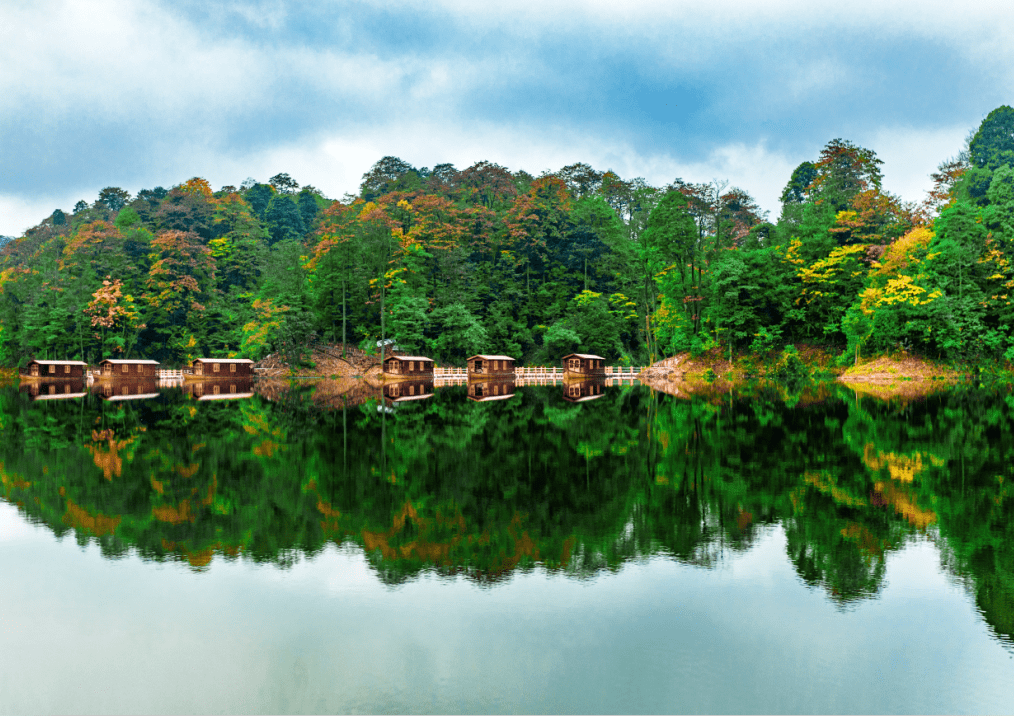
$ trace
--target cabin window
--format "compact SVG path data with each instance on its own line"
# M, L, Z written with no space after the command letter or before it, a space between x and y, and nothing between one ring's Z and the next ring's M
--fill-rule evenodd
M220 394L221 390L220 386L218 384L214 384L213 387L213 394L217 395Z
M50 383L49 388L49 393L50 395L54 395L56 391L56 385Z
M64 368L64 372L65 374L69 374L71 369L70 365L65 365Z
M217 373L220 372L220 364L214 362L213 367L213 372Z
M415 370L415 361L409 361L409 372L414 372Z
M235 394L237 391L237 387L234 383L230 385L230 393L231 393Z
M232 363L234 364L230 364L230 372L235 373L236 371L236 364Z
M129 371L129 367L127 364L123 364L122 367L122 373L126 373Z
M51 374L55 374L56 370L56 366L54 365L50 365L49 368L49 373Z

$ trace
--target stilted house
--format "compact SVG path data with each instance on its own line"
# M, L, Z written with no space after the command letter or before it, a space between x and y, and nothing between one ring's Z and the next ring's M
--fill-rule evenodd
M383 372L386 377L413 378L421 378L425 377L432 378L434 371L434 361L427 357L403 355L396 355L385 358L383 365Z
M511 398L515 395L516 386L513 380L506 381L492 380L484 380L482 381L469 381L468 386L468 399L478 402L482 402L500 400Z
M596 377L605 375L605 359L598 355L573 353L566 356L562 359L565 377Z
M434 384L432 379L427 380L404 380L385 385L383 389L384 397L389 399L396 403L408 401L425 399L433 397L434 393Z
M34 400L52 400L81 398L87 395L84 378L78 378L69 380L55 381L34 381L22 383L20 390L32 396Z
M467 371L470 379L475 377L488 378L502 378L513 379L515 372L515 360L511 357L500 355L476 355L467 359Z
M192 373L184 377L195 379L238 378L253 376L253 361L245 358L197 358L192 363Z
M593 379L568 382L564 383L563 388L563 396L566 401L571 402L583 402L600 398L604 395L606 386L604 379Z
M26 367L22 377L33 378L60 379L79 379L85 377L85 372L88 364L82 361L62 360L31 360Z
M158 361L143 359L106 359L100 362L100 379L147 378L157 378L159 365Z

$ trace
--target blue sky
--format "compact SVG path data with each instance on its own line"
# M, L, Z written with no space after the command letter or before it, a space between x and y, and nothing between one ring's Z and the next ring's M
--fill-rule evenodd
M980 2L968 7L924 0L756 3L737 0L612 2L401 0L315 3L103 0L0 3L0 234L16 235L58 208L69 210L79 198L91 202L103 186L119 186L132 191L204 176L216 187L285 172L335 198L357 189L362 173L388 153L421 167L449 161L461 168L484 159L536 174L578 161L661 185L679 176L688 181L721 179L747 190L776 217L780 192L797 163L815 158L826 141L840 136L872 149L883 159L886 189L918 201L936 164L960 151L966 135L994 108L1014 101L1014 13L1005 2Z

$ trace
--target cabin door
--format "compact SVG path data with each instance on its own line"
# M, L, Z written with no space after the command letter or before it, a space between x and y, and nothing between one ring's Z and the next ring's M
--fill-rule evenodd
M33 377L38 377L39 375L39 368L38 364L32 364L30 368L30 375Z
M568 360L568 369L575 372L580 372L581 368L581 360L578 358L573 358Z
M194 368L194 373L197 375L203 375L203 363L197 363Z
M112 375L112 371L113 367L112 364L107 364L103 366L103 373L108 376Z

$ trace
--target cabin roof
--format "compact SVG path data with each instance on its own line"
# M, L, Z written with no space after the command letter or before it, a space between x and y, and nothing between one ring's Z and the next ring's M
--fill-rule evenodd
M196 399L199 401L226 400L252 398L255 393L249 392L245 393L230 393L212 394L201 396Z
M33 400L40 401L45 400L74 399L83 397L88 394L84 392L78 392L80 393L42 394L33 397Z
M147 359L105 359L100 362L103 363L109 363L114 365L127 364L159 365L158 361Z
M236 358L195 358L193 362L214 363L226 363L249 364L253 363L252 359Z
M479 354L480 355L475 355L466 359L469 361L476 359L493 360L503 360L514 361L515 359L509 356L501 355Z
M591 354L587 354L574 353L566 355L563 358L564 361L568 358L575 357L585 359L606 360L602 357L597 355Z
M112 401L121 401L128 400L149 399L159 397L159 393L143 393L145 394L123 395L102 396L105 400Z
M87 366L87 363L82 361L70 360L43 360L35 359L29 362L41 365L74 365Z
M411 356L404 355L400 356L390 356L385 360L390 360L395 359L405 361L418 361L433 362L433 359L427 357L417 356Z

